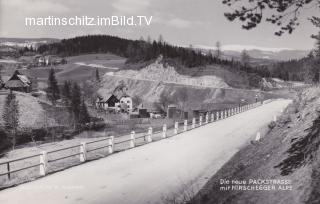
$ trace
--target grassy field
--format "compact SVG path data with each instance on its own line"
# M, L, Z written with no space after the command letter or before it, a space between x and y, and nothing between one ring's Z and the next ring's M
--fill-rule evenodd
M57 77L60 82L66 80L81 81L94 78L96 69L98 69L101 77L107 72L115 70L113 69L103 68L100 66L106 67L123 69L126 59L110 54L89 54L87 55L82 55L70 57L67 58L68 64L64 66L61 72L57 73Z
M94 79L96 69L98 69L101 76L107 72L115 70L110 68L117 68L122 69L125 65L126 59L112 54L87 54L83 55L68 57L66 59L68 63L64 65L58 65L50 67L37 67L29 69L21 69L19 70L21 73L33 78L37 78L39 84L39 88L44 88L47 80L50 69L53 68L55 69L57 79L59 83L64 83L62 82L66 80L70 80L80 82L90 79ZM12 75L15 70L12 67L6 66L6 68L2 70L2 76L5 81Z

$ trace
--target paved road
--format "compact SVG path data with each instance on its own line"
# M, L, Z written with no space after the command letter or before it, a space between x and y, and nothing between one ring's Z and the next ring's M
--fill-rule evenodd
M252 139L257 131L268 124L276 114L280 114L280 110L289 104L290 100L278 100L224 120L209 124L203 127L189 131L180 135L116 154L53 174L38 180L9 189L0 192L0 204L36 204L40 203L51 204L75 203L84 204L134 204L163 203L163 197L171 196L172 192L177 192L192 183L195 190L203 186L208 179L244 145Z

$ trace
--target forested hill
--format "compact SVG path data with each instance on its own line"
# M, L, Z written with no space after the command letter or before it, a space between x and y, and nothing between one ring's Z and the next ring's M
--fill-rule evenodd
M161 39L157 41L146 40L131 40L109 35L89 35L87 36L82 36L69 39L65 39L55 43L41 45L38 49L38 52L48 54L56 54L66 56L70 56L91 53L112 53L127 58L129 63L142 62L149 61L157 58L161 54L166 59L172 59L180 65L184 67L193 67L209 65L221 65L233 72L241 72L255 77L253 78L272 77L280 78L284 80L295 80L304 81L306 76L301 73L310 73L308 78L319 78L311 68L310 62L314 61L312 59L308 58L286 62L277 62L268 66L253 66L249 63L245 63L233 60L222 59L215 57L211 52L205 54L198 50L184 47L173 46L165 42Z
M157 58L161 53L164 58L175 59L180 64L187 67L191 67L202 66L212 64L228 65L229 67L233 67L237 70L242 70L251 73L255 73L263 77L269 74L260 69L255 68L257 67L244 66L239 62L235 61L219 59L215 57L210 53L206 55L199 51L193 49L182 47L174 46L167 43L162 40L157 41L131 40L121 38L113 36L103 35L91 35L87 36L84 36L61 40L61 42L43 45L38 48L38 52L43 53L64 55L65 56L69 56L90 53L104 53L108 52L128 58L128 62L133 62L148 61Z
M57 43L47 44L39 47L38 51L41 53L45 53L58 54L68 56L77 55L87 53L103 53L108 52L128 58L130 62L145 61L156 59L161 53L166 58L178 59L183 65L190 67L204 65L212 63L226 64L231 63L228 61L220 60L210 55L205 55L198 51L191 49L170 45L162 40L156 41L132 40L125 39L113 36L103 35L91 35L87 36L84 36L61 40L61 41Z

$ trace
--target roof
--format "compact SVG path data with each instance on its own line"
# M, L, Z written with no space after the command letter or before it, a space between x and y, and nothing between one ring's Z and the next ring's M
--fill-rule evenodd
M102 101L106 102L111 98L115 97L118 101L123 97L130 97L129 95L125 94L118 94L114 93L110 94L111 93L107 94L104 96L99 95L98 98L100 102L104 102Z
M28 78L27 76L23 75L18 75L19 79L24 83L28 84L29 86L31 83L31 82Z
M31 85L21 82L23 81L17 80L10 80L5 83L5 87L10 88L15 88L24 87L28 87Z
M126 94L122 94L124 95L120 96L120 100L122 98L132 98L128 95Z
M21 74L16 70L9 80L5 83L5 87L10 88L27 87L29 87L31 85L31 81L29 80L27 76Z
M118 103L119 100L116 96L112 94L106 101L106 102L110 102L111 99L115 99Z

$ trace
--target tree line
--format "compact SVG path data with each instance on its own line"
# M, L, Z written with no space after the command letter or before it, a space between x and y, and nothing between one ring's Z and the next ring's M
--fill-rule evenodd
M58 105L66 108L65 117L69 117L74 131L78 131L83 129L91 120L90 114L89 114L85 100L86 94L76 82L66 81L64 82L63 86L59 86L55 76L54 68L49 71L48 82L47 80L48 86L46 89L47 99L52 103L53 109ZM19 102L16 95L12 90L6 97L3 109L2 118L4 122L4 129L0 131L0 151L9 147L10 146L14 149L20 137L18 138L19 134L21 134L21 130L19 118L20 117ZM97 70L96 75L97 79L99 75ZM30 136L34 139L32 135ZM91 92L91 90L87 90Z
M266 75L264 70L259 67L253 66L248 63L243 63L233 60L229 60L221 58L221 53L217 54L211 52L207 53L204 53L200 50L196 50L191 47L182 47L171 45L164 41L161 35L157 41L149 38L145 40L142 38L138 40L130 40L108 35L88 35L86 36L82 36L69 39L64 39L59 42L50 44L45 44L40 46L37 51L41 54L55 54L63 56L68 56L92 53L112 53L127 58L128 63L144 62L156 59L161 54L166 59L173 59L182 65L191 68L191 67L202 66L213 64L224 65L229 67L234 70L239 70L250 73L254 73L257 75L262 77Z
M214 64L221 65L225 68L235 72L244 72L255 79L263 77L276 77L284 80L307 81L312 81L316 80L317 70L316 66L320 51L319 35L312 36L317 42L314 52L307 57L299 60L291 60L283 62L276 62L269 65L253 65L250 62L250 57L245 50L241 53L241 58L239 61L231 59L231 60L221 58L220 42L217 42L217 46L218 50L214 53L210 51L207 53L203 53L203 51L194 49L191 47L182 47L171 45L165 42L160 34L159 40L151 40L150 37L146 40L142 38L138 40L132 40L106 35L87 35L59 41L61 42L41 45L38 49L39 53L56 54L64 56L68 56L91 53L112 53L127 58L128 63L144 62L156 59L160 54L166 59L173 59L179 64L189 68Z

